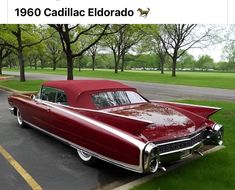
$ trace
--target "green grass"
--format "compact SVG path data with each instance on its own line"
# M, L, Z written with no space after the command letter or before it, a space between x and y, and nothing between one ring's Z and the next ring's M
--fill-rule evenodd
M75 68L74 73L75 76L88 77L103 78L121 80L125 80L156 83L172 84L183 85L196 86L207 87L227 89L235 89L235 73L226 73L204 72L177 72L177 77L171 77L171 73L167 72L162 76L159 71L130 71L120 72L116 75L113 70L99 70L93 71L86 69L79 72ZM26 72L42 73L51 74L66 75L66 69L57 69L56 71L52 71L52 69L48 68L35 70L33 69L26 68ZM6 69L9 71L17 71L17 69Z
M0 87L2 86L8 88L20 91L38 91L43 81L44 80L33 80L24 82L20 82L17 80L3 80L1 81L0 82Z
M235 102L226 102L204 101L185 101L188 103L202 104L205 105L222 107L223 109L214 115L212 118L216 121L224 125L225 129L225 144L226 148L214 153L210 154L188 163L162 176L155 178L150 181L132 189L133 190L188 190L186 189L195 190L234 190L235 184L235 118Z

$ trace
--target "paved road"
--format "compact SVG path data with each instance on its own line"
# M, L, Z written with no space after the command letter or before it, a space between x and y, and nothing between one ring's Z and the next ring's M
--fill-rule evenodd
M199 99L220 100L224 100L235 101L235 90L218 89L214 88L194 87L179 85L158 84L154 83L133 82L131 81L122 81L125 83L138 89L138 91L142 93L145 96L150 99L168 100L183 99ZM26 73L26 78L31 79L57 80L66 79L66 76L58 75L39 74L33 73ZM5 72L5 74L19 75L18 73L14 72Z
M142 176L143 175L138 174L122 169L101 161L98 163L96 167L90 167L83 164L78 158L76 150L38 131L31 128L22 128L18 127L15 116L11 115L8 109L7 97L9 94L0 90L0 145L9 152L12 156L36 181L44 190L63 190L67 189L72 190L78 190L76 189L87 190L101 188L111 189L118 186L129 182ZM28 185L12 166L7 161L0 153L0 189L9 190L25 190L30 189Z

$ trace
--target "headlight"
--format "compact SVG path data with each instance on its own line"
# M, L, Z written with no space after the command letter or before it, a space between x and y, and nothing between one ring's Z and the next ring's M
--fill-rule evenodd
M152 143L148 144L145 148L144 153L144 172L147 173L153 173L157 171L159 164L159 150L157 146Z

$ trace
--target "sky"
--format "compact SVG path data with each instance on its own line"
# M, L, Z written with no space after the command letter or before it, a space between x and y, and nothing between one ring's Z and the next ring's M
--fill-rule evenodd
M230 42L231 41L235 39L235 25L205 25L203 26L209 27L213 26L216 27L216 31L215 34L219 37L221 38L219 43L212 45L202 49L194 48L191 49L187 52L192 55L197 59L202 55L207 55L211 56L214 60L215 62L224 61L223 50L224 52L224 46Z
M207 48L202 49L194 48L196 49L191 49L187 52L192 55L193 55L196 60L201 56L204 55L208 55L213 58L215 62L218 62L222 60L223 56L223 44L215 44L217 45L213 45Z

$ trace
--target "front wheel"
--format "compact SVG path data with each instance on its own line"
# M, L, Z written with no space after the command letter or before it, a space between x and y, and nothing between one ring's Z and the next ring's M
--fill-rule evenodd
M79 157L83 162L84 163L87 165L94 165L96 162L97 161L95 157L91 156L88 152L78 149L77 148L77 152L79 156Z
M17 115L16 113L17 118L17 121L20 127L25 127L25 124L22 117L21 113L19 109L17 109Z

